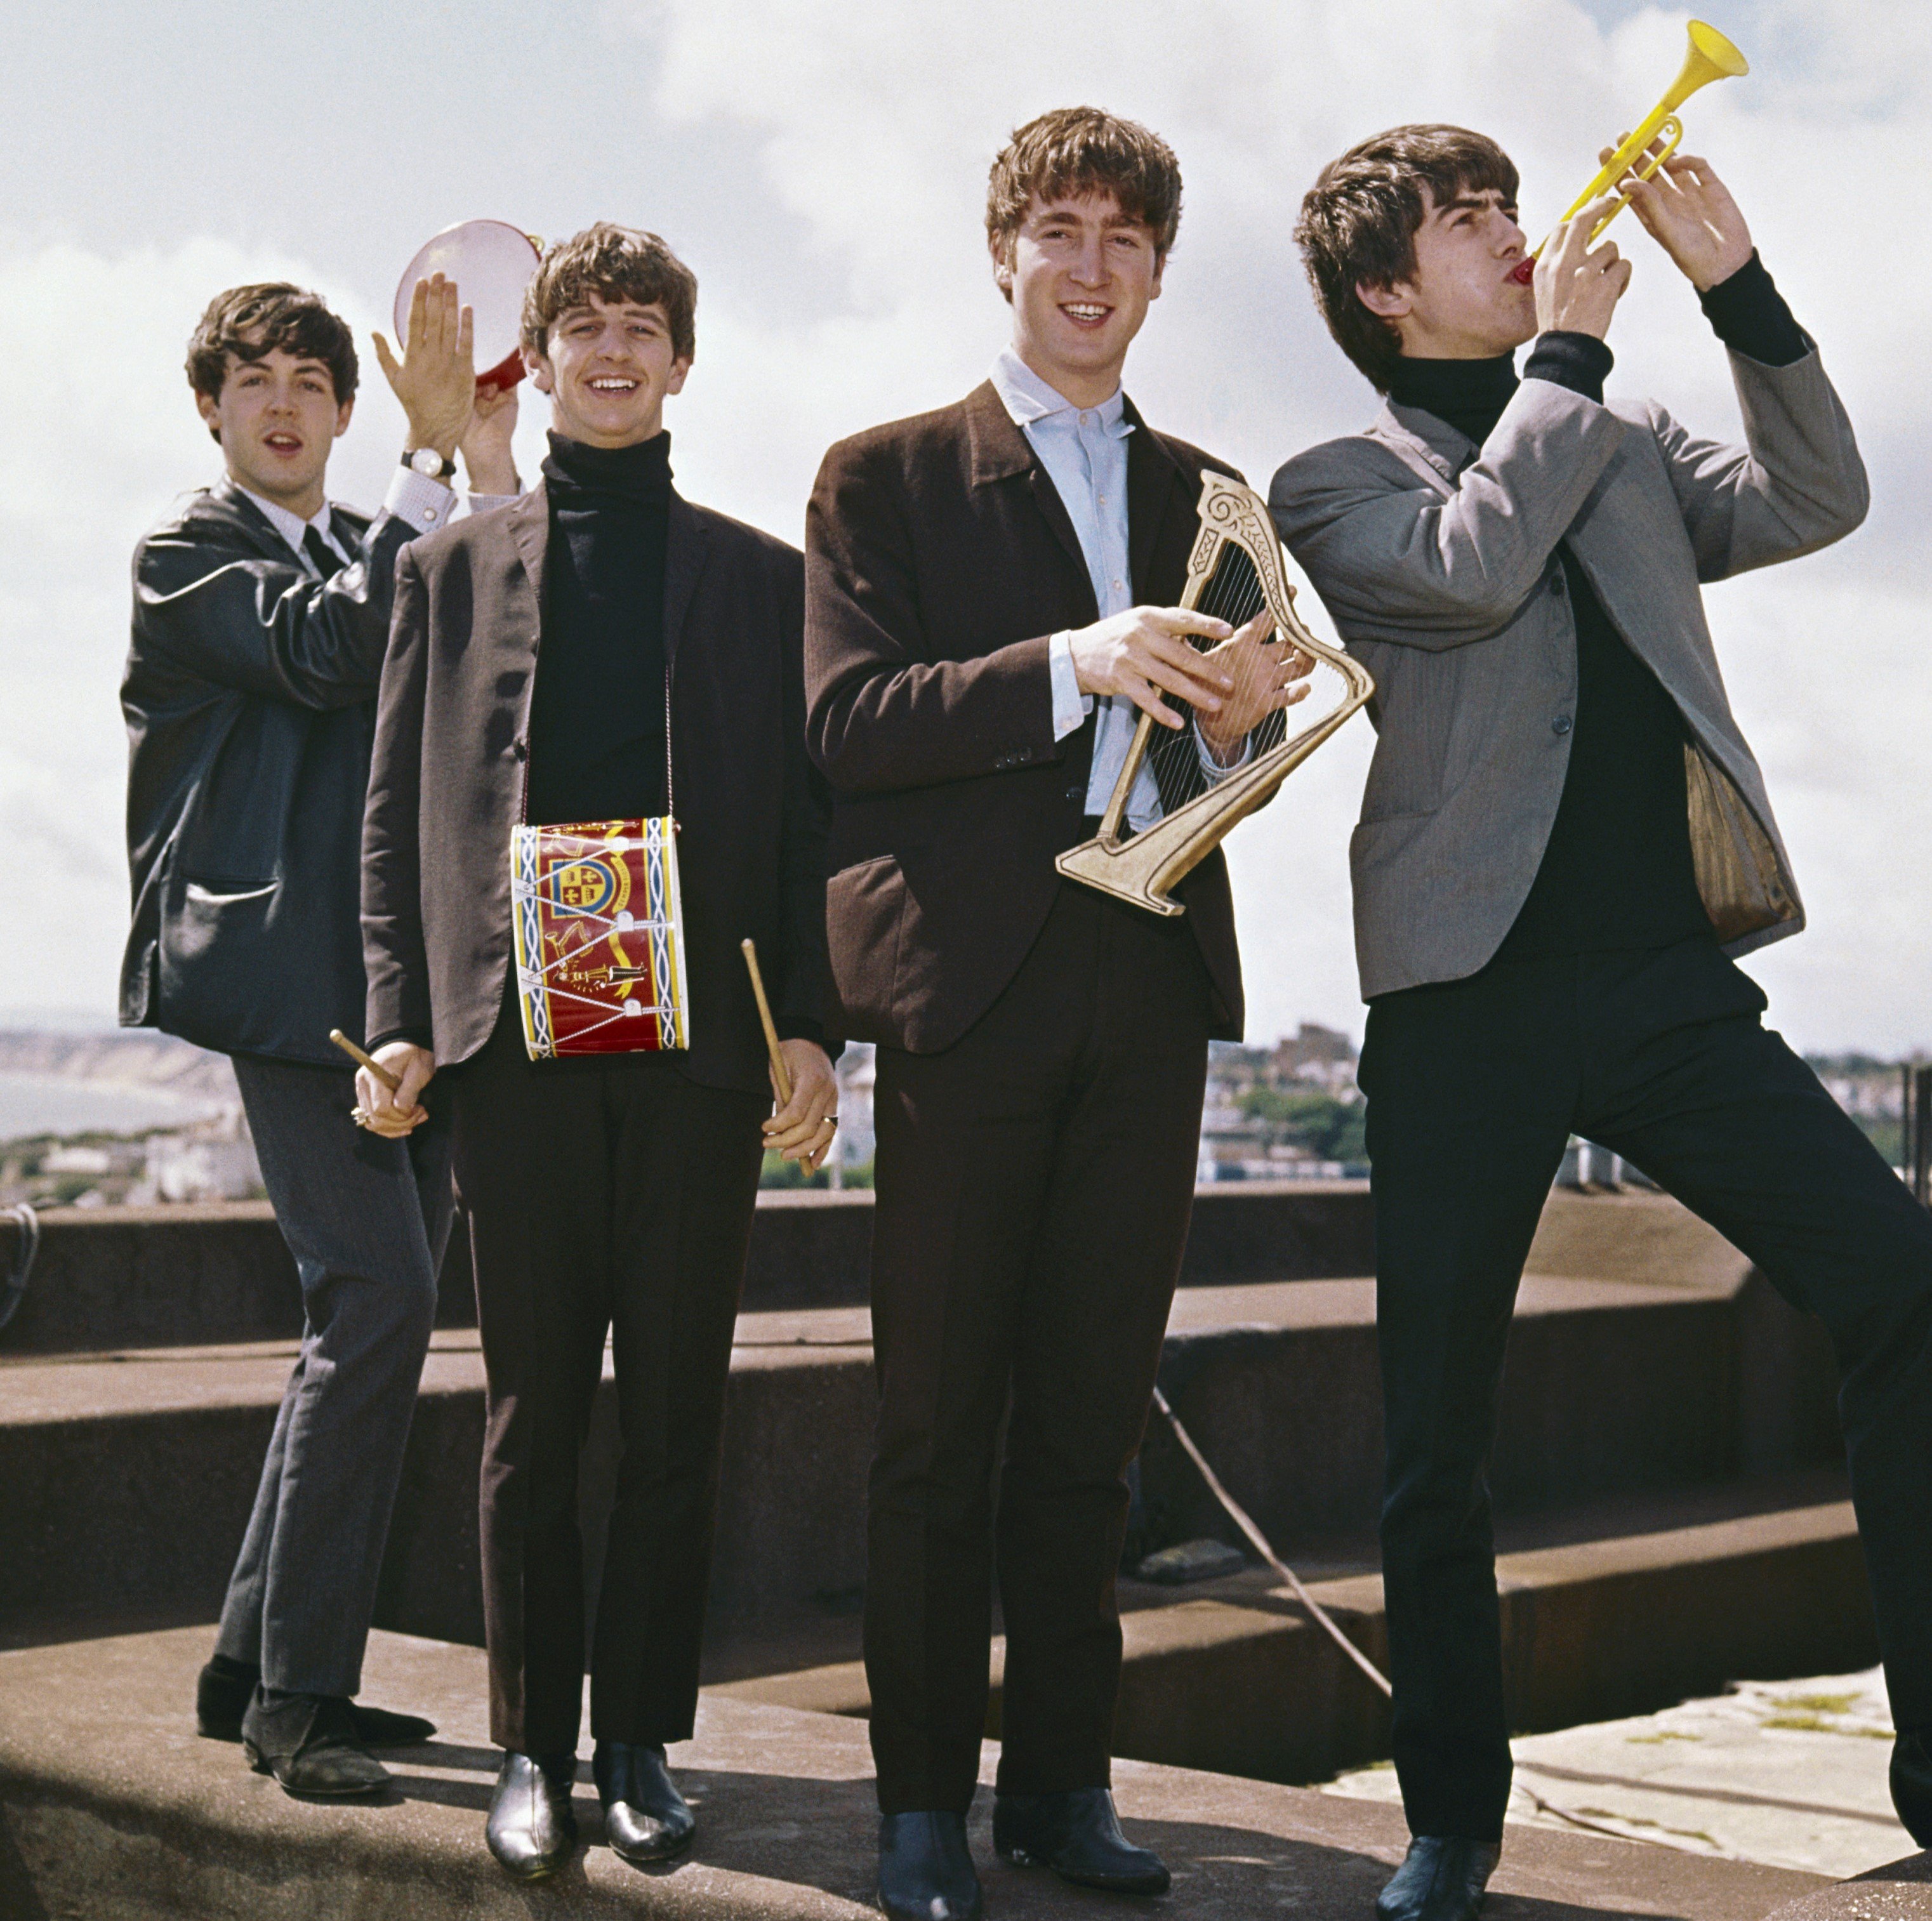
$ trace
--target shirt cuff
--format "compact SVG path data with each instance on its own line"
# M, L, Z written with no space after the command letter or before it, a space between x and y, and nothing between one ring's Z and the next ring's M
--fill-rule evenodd
M413 526L420 533L428 533L444 526L453 517L458 497L446 484L400 464L388 490L384 502L385 511Z
M1070 633L1063 631L1049 637L1048 663L1052 692L1053 733L1056 742L1076 730L1093 709L1093 697L1081 693L1071 653Z
M484 493L472 491L468 493L460 511L465 515L472 517L511 505L524 496L520 490L518 493L506 494Z
M1224 765L1216 759L1196 721L1193 730L1199 763L1204 776L1211 784L1221 781L1248 763L1253 756L1253 740L1252 733L1243 738L1241 752L1234 762Z
M1540 334L1524 367L1523 378L1542 379L1573 391L1600 405L1604 402L1604 380L1614 364L1614 355L1604 341L1591 335L1573 331L1553 331Z
M1700 305L1722 343L1730 350L1765 365L1780 367L1792 364L1810 352L1812 346L1754 250L1750 260L1730 277L1699 295Z

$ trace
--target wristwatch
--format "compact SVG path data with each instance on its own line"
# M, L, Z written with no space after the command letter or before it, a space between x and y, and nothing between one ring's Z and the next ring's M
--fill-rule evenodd
M457 472L456 462L437 453L434 448L425 447L405 451L401 457L401 464L426 477L446 481Z

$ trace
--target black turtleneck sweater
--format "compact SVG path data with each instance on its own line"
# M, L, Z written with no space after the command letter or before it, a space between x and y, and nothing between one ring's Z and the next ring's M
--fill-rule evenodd
M638 817L666 811L666 656L663 618L670 474L668 432L641 443L614 450L594 448L552 434L542 469L549 504L550 537L542 637L530 715L526 820L544 825Z
M1666 945L1711 929L1696 883L1688 829L1684 723L1672 699L1612 625L1567 541L1557 549L1562 576L1537 591L1561 591L1568 600L1576 633L1577 682L1569 763L1556 821L1531 892L1496 958L1530 958ZM1434 414L1480 447L1519 385L1512 355L1483 361L1400 360L1390 386L1391 400ZM1744 268L1701 297L1706 314L1727 347L1770 365L1790 364L1810 348L1756 256ZM1613 358L1604 342L1581 334L1548 333L1538 339L1523 377L1548 379L1598 402Z

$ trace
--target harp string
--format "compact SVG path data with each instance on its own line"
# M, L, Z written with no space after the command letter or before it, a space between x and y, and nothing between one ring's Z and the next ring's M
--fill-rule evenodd
M1178 731L1158 727L1150 745L1147 763L1152 772L1163 814L1170 813L1201 790L1202 778L1191 705L1170 694L1168 703L1181 711L1190 724ZM1267 606L1265 591L1252 557L1239 544L1232 541L1225 543L1197 604L1197 610L1224 621L1238 630ZM1254 753L1266 752L1288 737L1288 718L1286 711L1268 714L1250 735ZM1280 652L1277 647L1237 676L1236 697L1244 695L1265 677L1270 682L1279 666ZM1190 639L1197 651L1207 652L1215 644L1199 636Z

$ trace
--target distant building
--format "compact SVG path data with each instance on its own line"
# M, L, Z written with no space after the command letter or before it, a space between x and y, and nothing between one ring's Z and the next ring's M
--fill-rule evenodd
M148 1136L144 1176L126 1194L130 1204L260 1198L264 1191L258 1160L239 1109L232 1113L182 1131Z

